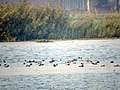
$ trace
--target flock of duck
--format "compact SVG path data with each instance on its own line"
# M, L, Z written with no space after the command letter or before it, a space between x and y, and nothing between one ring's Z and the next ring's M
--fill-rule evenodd
M5 68L9 67L9 66L4 59L3 61L3 65ZM0 64L1 67L2 65L2 64Z
M83 66L87 63L89 63L93 65L97 65L101 62L99 61L94 62L91 60L81 60L81 62L78 62L78 59L81 59L83 58L81 57L77 57L79 58L77 59L67 60L69 61L64 62L65 65L70 66L72 64L79 64L79 67L85 67ZM27 60L29 61L25 60L24 61L23 65L26 67L30 67L34 64L40 66L44 66L45 64L45 60L43 59L39 61L33 60ZM59 64L55 62L57 61L53 59L53 58L47 62L50 64L52 64L53 67L57 67ZM1 64L0 62L0 66L4 66L6 68L10 67L9 63L8 65L7 63L4 59ZM113 63L113 67L120 67L120 64L114 64L114 61L110 61L109 63ZM100 67L104 67L107 65L105 64L100 64ZM59 60L62 61L62 59Z

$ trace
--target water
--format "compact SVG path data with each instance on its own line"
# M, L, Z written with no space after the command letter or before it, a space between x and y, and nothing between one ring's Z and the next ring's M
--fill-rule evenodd
M52 58L56 60L58 64L62 64L66 61L75 58L79 60L77 61L86 60L99 61L102 63L107 63L112 60L113 61L115 61L115 63L120 63L120 39L116 39L118 40L84 40L78 41L80 40L66 41L59 41L51 43L44 43L26 42L22 42L0 43L0 63L3 63L3 60L7 60L6 61L10 66L11 67L4 69L6 68L0 67L0 69L7 70L15 69L13 68L16 67L20 67L18 68L24 67L23 64L24 60L40 60L44 59L45 61L46 66L48 65L48 61ZM0 73L0 90L120 90L120 72L100 73L57 73L53 74L49 73L45 74L36 74L35 72L39 73L42 71L36 70L33 75L28 73L27 75L23 74L22 76L21 74L15 75L5 75L5 76ZM82 59L78 59L78 57L82 57ZM109 67L105 69L107 72ZM33 68L34 71L34 67L32 67L31 66L31 70ZM119 69L120 70L119 66L117 69ZM39 67L35 67L36 68L38 68ZM24 69L25 68L21 69L24 70ZM26 67L25 70L27 70ZM16 73L18 73L17 70ZM93 68L92 69L94 72ZM28 72L23 72L26 73Z
M82 57L82 60L89 60L98 61L98 60L102 62L106 62L112 60L114 60L116 62L120 62L120 39L116 40L85 40L77 41L79 40L71 41L61 41L53 43L44 43L26 42L22 42L4 43L0 43L0 63L2 60L6 60L9 63L14 63L23 62L25 60L38 60L45 59L47 61L53 58L59 62L60 58L61 59L64 61L75 58Z
M0 90L120 90L120 74L53 74L49 75L41 75L37 76L39 75L29 76L10 76L0 77Z

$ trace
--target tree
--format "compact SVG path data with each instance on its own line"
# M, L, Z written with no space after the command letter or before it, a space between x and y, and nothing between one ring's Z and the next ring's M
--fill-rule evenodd
M87 0L87 12L90 17L90 0Z
M116 11L119 12L119 6L120 8L119 4L119 0L117 0L116 5Z

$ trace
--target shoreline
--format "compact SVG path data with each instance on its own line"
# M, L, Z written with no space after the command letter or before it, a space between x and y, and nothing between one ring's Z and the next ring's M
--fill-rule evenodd
M48 42L44 41L46 42L42 41L41 40L42 40L44 39L38 39L37 38L38 42L35 40L21 41L6 41L0 42L0 43L9 42L31 42L42 43L53 43L57 41L72 41L79 40L77 41L84 40L119 40L120 38L82 38L78 39L56 39L58 40L52 39L48 39ZM40 40L41 41L41 42L38 41Z

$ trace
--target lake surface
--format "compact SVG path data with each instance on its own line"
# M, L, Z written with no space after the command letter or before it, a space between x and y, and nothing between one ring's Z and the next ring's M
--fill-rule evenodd
M107 64L111 61L113 61L116 63L120 64L120 39L115 39L117 40L82 40L62 41L58 41L50 43L46 43L26 42L10 42L0 43L0 64L1 62L2 64L4 59L10 66L11 67L24 67L23 62L26 60L34 60L38 61L44 59L45 61L45 65L47 66L49 60L54 59L59 64L64 64L67 60L76 59L79 61L85 60L100 61L100 63L104 63ZM0 73L0 90L120 90L120 73L116 72L111 72L109 73L64 73L52 74L46 73L48 74L34 75L11 75L5 76ZM4 68L1 65L0 69ZM79 59L78 57L83 57Z
M0 77L0 90L120 90L120 74L49 74L51 75L47 74L49 75L41 75L23 76L25 75L19 76L8 76Z
M2 60L6 60L9 63L13 63L18 64L18 60L19 62L23 62L25 60L38 60L45 59L46 61L51 59L52 58L59 61L61 58L63 63L64 61L75 58L82 57L81 61L82 60L91 60L95 61L106 62L112 60L116 62L120 62L120 39L116 39L118 40L85 40L77 41L79 40L69 41L60 41L52 43L44 43L26 42L18 42L4 43L0 43L0 63Z

